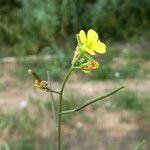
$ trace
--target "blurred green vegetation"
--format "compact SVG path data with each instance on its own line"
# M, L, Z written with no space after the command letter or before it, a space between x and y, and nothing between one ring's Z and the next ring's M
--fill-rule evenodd
M148 98L145 94L143 97L139 96L136 92L127 90L123 92L122 92L120 96L120 94L115 96L115 101L113 103L112 108L117 109L115 108L120 108L132 110L138 111L139 110L141 111L145 105L146 104L144 103L149 104L147 103L148 99Z
M0 150L10 150L9 147L7 143L0 143Z
M125 40L134 37L150 36L149 28L150 22L149 16L150 12L150 5L149 0L111 0L113 1L107 0L47 0L42 1L40 0L0 0L0 45L1 57L4 56L11 55L22 56L30 54L45 53L48 51L52 54L55 54L56 52L53 48L54 43L60 47L64 47L64 49L58 49L57 51L62 51L66 54L67 52L66 47L70 48L74 43L75 34L81 29L86 29L93 28L100 34L100 38L104 40L114 39Z
M90 79L97 80L109 80L107 79L115 80L119 81L125 79L149 79L150 77L150 72L147 58L150 57L150 55L147 51L137 52L133 54L132 50L128 49L128 52L124 52L122 49L116 48L112 48L110 47L105 55L98 57L97 56L97 60L100 62L100 69L95 70L91 75L86 76L87 81L88 80ZM50 71L50 75L53 80L61 81L63 78L67 69L69 68L71 61L71 57L67 55L67 57L62 51L56 55L53 55L50 59L46 60L44 60L42 56L37 60L27 60L23 59L18 61L18 65L19 64L17 68L11 68L9 69L9 73L14 76L19 78L20 81L24 82L28 79L30 78L30 77L27 71L30 68L36 70L39 74L44 80L48 80L47 79L46 71L49 70ZM0 84L0 88L1 90L6 89L6 85ZM84 76L86 75L82 71L78 72L77 70L77 72L80 76Z
M109 47L109 44L108 46L108 50L106 54L99 58L98 58L101 65L100 68L93 72L93 73L91 76L92 79L110 79L117 80L130 78L129 79L137 78L141 78L146 77L144 78L149 78L150 73L148 68L149 68L146 64L147 61L150 56L150 54L147 49L147 51L134 51L130 48L127 50L123 50L119 48Z

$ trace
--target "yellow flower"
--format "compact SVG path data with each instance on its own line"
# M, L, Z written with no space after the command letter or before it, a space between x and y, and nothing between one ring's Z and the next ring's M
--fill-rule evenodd
M28 72L29 74L33 75L33 76L35 79L34 83L34 87L44 90L49 91L49 89L48 82L47 82L43 80L41 80L40 76L34 71L31 69L29 69Z
M91 61L86 62L88 63L82 64L81 69L85 71L90 71L95 70L99 67L99 63L98 62L94 60L89 60Z
M34 83L34 87L44 90L48 91L49 90L48 83L49 82L38 80L36 79Z
M98 35L93 29L89 29L87 33L87 35L86 35L84 30L81 30L79 33L78 37L80 41L81 45L81 51L84 51L90 54L91 55L95 55L95 52L100 53L102 54L106 52L106 45L102 42L100 41Z
M42 82L43 81L39 80L36 79L34 83L34 87L39 88L41 89L42 87Z

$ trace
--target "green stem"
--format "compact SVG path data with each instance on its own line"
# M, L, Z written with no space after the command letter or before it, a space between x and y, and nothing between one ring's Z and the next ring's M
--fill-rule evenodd
M58 111L58 141L57 150L61 150L61 131L62 117L61 110L62 112L62 98L64 89L66 82L68 79L70 75L73 70L73 67L71 67L68 71L66 75L62 84L62 86L60 92L59 98Z
M76 109L74 109L70 110L62 111L61 114L66 114L76 112Z
M61 114L65 114L75 112L77 112L86 107L96 102L104 99L105 98L110 96L114 94L120 90L124 88L124 86L119 87L121 88L116 89L113 91L106 94L102 96L99 96L89 100L89 101L78 107L74 109L61 112Z
M140 150L141 148L146 142L145 140L141 140L143 141L139 143L133 150Z
M61 94L59 93L61 92L53 90L48 88L47 91L48 92L57 94Z

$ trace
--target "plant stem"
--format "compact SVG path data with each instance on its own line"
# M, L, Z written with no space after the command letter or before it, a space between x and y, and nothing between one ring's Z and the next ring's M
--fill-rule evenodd
M64 89L66 82L68 79L70 75L73 70L73 67L71 67L68 71L66 75L62 84L62 86L60 92L59 98L58 111L58 144L57 142L58 146L57 144L57 150L61 150L61 131L62 117L61 110L62 112L62 98Z
M54 124L56 128L57 126L57 114L56 109L55 102L53 94L53 92L50 92L51 100L51 105L54 118ZM52 86L50 76L49 71L47 71L47 76L49 85L49 89L52 89Z
M74 109L61 112L63 114L72 113L73 112L77 112L86 107L90 105L91 104L104 99L105 98L110 96L114 94L120 90L124 88L124 86L119 87L121 88L116 89L113 91L106 94L102 96L99 96L89 100L89 101L78 107Z
M62 111L61 114L67 114L71 113L76 112L76 109L72 109L70 110Z
M47 92L58 94L61 94L59 93L61 92L57 91L51 89L47 89Z

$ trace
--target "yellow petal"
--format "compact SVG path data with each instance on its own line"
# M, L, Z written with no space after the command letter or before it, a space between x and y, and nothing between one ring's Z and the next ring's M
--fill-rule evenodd
M99 41L98 41L93 48L95 52L100 53L102 54L106 52L106 45L103 43Z
M90 49L83 45L83 51L85 51L91 55L95 55L95 53L93 49Z
M87 40L86 34L85 34L84 30L81 30L79 33L79 38L82 44L85 44Z
M33 87L40 88L41 81L37 80L35 80L34 85L35 86Z
M93 29L89 29L87 35L87 41L91 43L92 42L96 42L98 39L98 35Z

